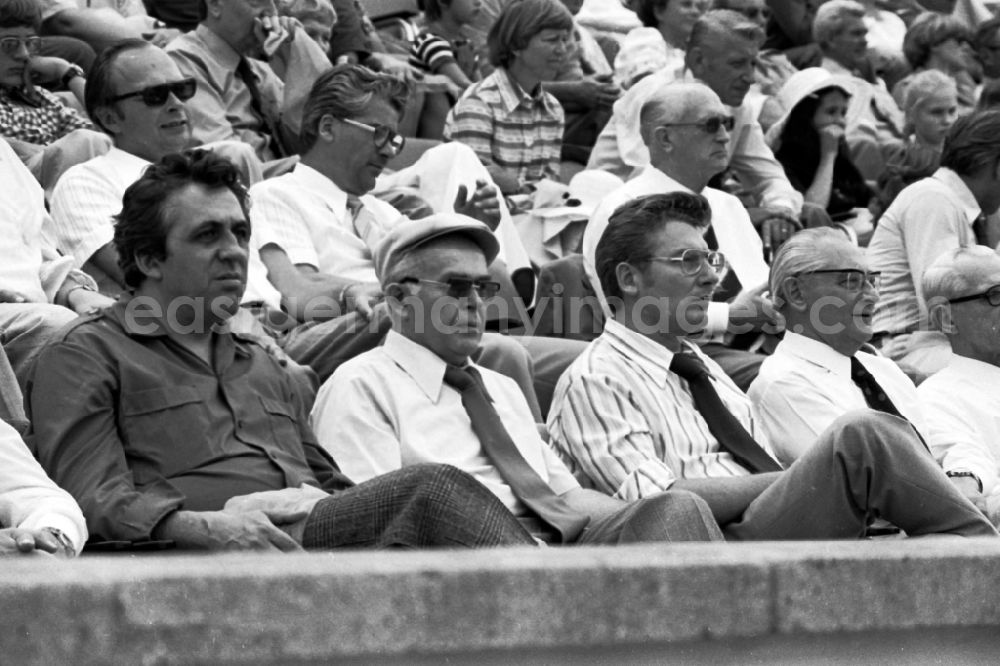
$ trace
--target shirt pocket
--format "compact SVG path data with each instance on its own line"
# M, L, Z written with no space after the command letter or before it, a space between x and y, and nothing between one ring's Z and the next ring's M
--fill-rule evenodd
M272 440L277 446L286 451L295 451L301 449L301 437L299 433L298 421L293 407L287 403L262 396L258 396L263 408L263 412L266 416L271 433Z
M176 386L142 390L123 395L121 401L121 426L136 484L141 485L159 478L168 478L180 472L196 468L203 462L213 456L210 433L206 432L210 424L200 391L190 386Z

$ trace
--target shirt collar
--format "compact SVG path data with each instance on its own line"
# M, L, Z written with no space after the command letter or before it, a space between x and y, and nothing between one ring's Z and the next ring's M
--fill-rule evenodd
M523 90L511 76L505 68L498 68L496 74L499 95L505 111L509 114L520 105L533 106L537 104L543 104L551 113L552 111L549 105L549 100L541 85L537 87L537 92L533 95Z
M347 204L348 194L327 177L315 169L300 162L293 169L292 176L299 184L317 196L337 215L343 217L347 214Z
M162 316L156 316L148 305L144 305L136 299L134 295L126 292L122 294L116 302L103 311L107 316L117 322L129 337L167 338L167 331ZM240 356L250 356L250 351L243 346L248 343L255 344L251 336L236 333L228 330L228 326L224 326L221 332L213 336L216 351L231 349Z
M845 377L850 377L850 357L846 356L824 343L787 330L778 348L783 353L797 357L804 362L824 368L833 373Z
M195 34L204 42L208 49L215 57L219 64L225 69L235 70L242 56L230 45L217 34L203 24L199 24L195 30Z
M666 388L668 379L671 373L670 367L674 355L672 351L637 332L630 329L613 319L608 319L601 337L629 363L639 368L661 389ZM681 344L693 350L694 345L685 340Z
M151 164L149 161L121 149L113 145L105 155L106 160L112 162L116 169L123 171L136 172L136 180L140 176L143 169Z
M413 379L420 389L433 403L437 403L441 394L447 363L433 352L400 334L394 330L390 330L386 337L381 350Z
M967 221L971 225L981 213L981 209L973 194L966 184L957 173L950 169L945 167L940 167L931 177L941 182L952 192L957 196L967 217Z

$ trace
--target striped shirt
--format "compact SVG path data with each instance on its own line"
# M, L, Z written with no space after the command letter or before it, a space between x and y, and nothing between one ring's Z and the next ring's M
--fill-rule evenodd
M666 490L678 479L732 477L750 474L728 452L722 451L701 414L696 410L687 382L669 369L674 352L610 319L603 332L565 372L557 385L547 425L551 441L579 480L617 498L632 501ZM696 346L685 341L684 345L703 360L710 371L721 400L762 447L774 456L761 431L757 429L751 402L717 364L700 352Z
M470 146L487 166L495 165L516 176L521 186L547 178L558 180L559 175L561 146L564 127L564 112L556 98L540 88L533 96L525 93L503 68L499 68L490 75L469 87L447 117L444 133L446 140L458 141Z

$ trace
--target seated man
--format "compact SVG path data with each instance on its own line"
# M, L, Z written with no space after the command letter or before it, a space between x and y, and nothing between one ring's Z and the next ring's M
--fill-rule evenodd
M45 470L81 504L91 535L116 540L166 539L188 548L252 548L284 550L385 546L479 546L530 542L528 535L496 499L468 476L448 467L423 467L354 487L317 443L308 426L305 406L290 376L257 344L227 330L226 323L236 310L245 285L250 234L247 196L234 166L213 154L197 150L191 155L174 155L149 168L126 192L115 230L115 242L129 293L113 306L82 318L39 356L27 402L34 447Z
M171 42L166 49L185 75L197 80L198 90L190 106L190 119L194 138L199 143L238 139L250 144L263 163L293 155L296 151L301 107L312 81L330 66L330 62L317 44L309 38L294 19L277 16L272 1L248 3L244 0L207 0L203 19L197 28ZM288 165L282 162L270 166L276 170L286 169Z
M724 257L708 248L701 234L711 215L707 202L701 195L677 192L646 196L626 204L613 215L597 249L597 269L605 292L623 301L613 320L561 378L548 421L550 437L576 474L607 493L630 501L669 489L690 490L705 499L724 532L732 539L811 539L860 537L870 521L882 517L910 534L998 535L986 517L956 489L928 453L912 427L904 419L873 411L852 412L835 420L810 449L783 472L756 422L750 401L717 366L686 339L705 326L707 303L725 265Z
M42 40L36 35L40 16L39 8L34 0L6 0L0 6L0 136L5 137L49 194L65 168L105 152L108 148L107 138L89 130L93 127L87 118L39 84L53 84L68 89L82 104L85 79L82 69L60 58L39 56Z
M112 139L114 146L107 154L69 169L59 181L52 198L52 215L58 249L73 258L73 265L85 271L97 280L103 292L117 295L125 289L125 283L113 242L113 216L120 212L122 197L127 187L137 180L148 166L169 154L182 151L193 144L188 102L198 87L193 80L184 78L174 61L159 48L145 41L133 39L123 41L104 51L95 62L86 90L87 109L96 124ZM261 165L250 147L239 142L220 142L211 148L244 167L245 182L252 183L262 179Z
M0 181L3 185L3 194L0 198L0 256L4 259L0 267L0 341L22 386L27 379L27 372L37 353L60 328L80 313L111 303L110 299L96 293L96 286L91 278L80 271L74 270L70 259L58 256L45 237L43 230L51 224L45 209L44 194L38 183L4 140L0 139Z
M301 162L291 172L253 186L251 215L255 228L255 240L272 283L281 291L283 308L302 322L348 313L324 326L310 324L293 328L283 336L282 346L293 359L313 368L323 381L340 363L376 345L390 326L385 308L376 306L383 299L372 259L372 251L385 232L405 219L397 209L369 194L388 161L400 151L405 140L396 133L408 86L395 77L355 65L340 65L317 79L303 114ZM524 355L523 347L531 356L542 412L561 372L583 348L578 342L491 333L483 339L494 357ZM473 159L477 173L465 174L465 183L431 183L441 191L437 212L454 211L491 223L509 253L511 238L505 235L495 188L487 184L487 171ZM511 276L501 261L491 267L512 293ZM434 151L472 153L464 146L445 145ZM371 320L358 322L355 309Z
M854 0L831 0L817 8L813 26L813 35L823 54L821 66L834 74L851 76L856 85L848 108L846 134L852 160L866 179L875 181L885 168L886 158L899 147L905 137L903 115L883 80L876 75L867 57L868 51L866 37L868 30L865 24L865 7Z
M468 471L505 503L538 538L558 543L618 543L640 541L702 540L721 537L704 503L686 493L663 493L629 504L581 487L553 450L539 437L524 397L509 379L470 362L469 355L476 349L484 324L484 297L497 289L487 270L500 248L486 225L457 214L439 214L419 220L402 222L388 232L375 250L376 267L391 310L392 326L384 345L345 363L321 389L313 411L313 424L320 444L341 461L347 473L361 480L428 462L443 462Z
M650 164L636 177L602 200L587 225L583 240L584 267L591 284L601 300L607 315L611 312L596 269L596 249L612 214L620 205L643 195L678 191L700 193L710 201L713 219L705 235L710 248L721 250L730 260L731 266L725 285L714 295L719 299L709 306L703 351L719 363L740 387L747 388L755 376L764 356L728 349L723 343L728 327L743 333L768 327L774 332L777 322L766 313L770 305L763 297L768 269L763 259L762 244L746 211L736 197L708 186L711 179L726 168L731 117L717 95L704 84L673 82L662 87L645 102L640 113L642 135L650 156ZM790 226L780 232L786 236L794 227ZM777 224L792 225L778 219Z
M883 281L873 326L883 352L898 363L906 372L926 376L940 369L948 360L948 346L945 334L928 326L927 305L919 278L937 257L948 251L977 244L989 244L987 218L1000 209L1000 167L996 158L1000 151L1000 111L983 111L962 117L952 125L946 138L939 169L930 177L917 181L903 190L884 213L871 239L867 252L872 269L881 272Z
M1000 379L997 331L997 317L1000 312L1000 258L990 247L970 246L945 252L925 271L922 282L931 325L945 334L951 343L952 352L947 365L922 383L917 389L925 409L925 415L929 425L928 444L945 471L957 482L962 482L985 495L996 494L1000 469L1000 422L996 419L1000 411Z
M646 101L660 92L665 84L678 79L691 79L703 83L713 90L727 107L735 121L727 151L727 164L744 190L751 192L758 207L752 211L752 217L766 243L776 247L795 229L787 223L796 221L802 212L803 198L793 187L765 141L757 116L759 108L746 97L754 81L755 63L764 34L756 23L731 10L711 10L695 21L687 48L684 72L661 71L644 79L630 88L614 106L613 115L597 140L587 167L607 170L626 179L634 177L650 163L650 155L641 132L641 110Z

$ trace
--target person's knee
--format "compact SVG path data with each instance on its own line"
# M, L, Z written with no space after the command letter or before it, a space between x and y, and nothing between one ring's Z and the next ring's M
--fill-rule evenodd
M898 452L901 447L919 448L923 446L912 426L905 419L875 410L865 409L846 413L835 420L827 430L832 436L827 439L829 445L835 447L846 456L855 456L869 454L877 454L890 449Z
M407 472L405 483L411 487L415 498L419 499L438 498L451 493L460 492L478 492L486 489L476 479L467 473L451 465L434 463L424 463L404 468Z
M697 513L712 518L711 510L707 502L694 492L684 490L674 489L643 499L639 501L639 510L660 512L667 511L684 511L690 513Z

